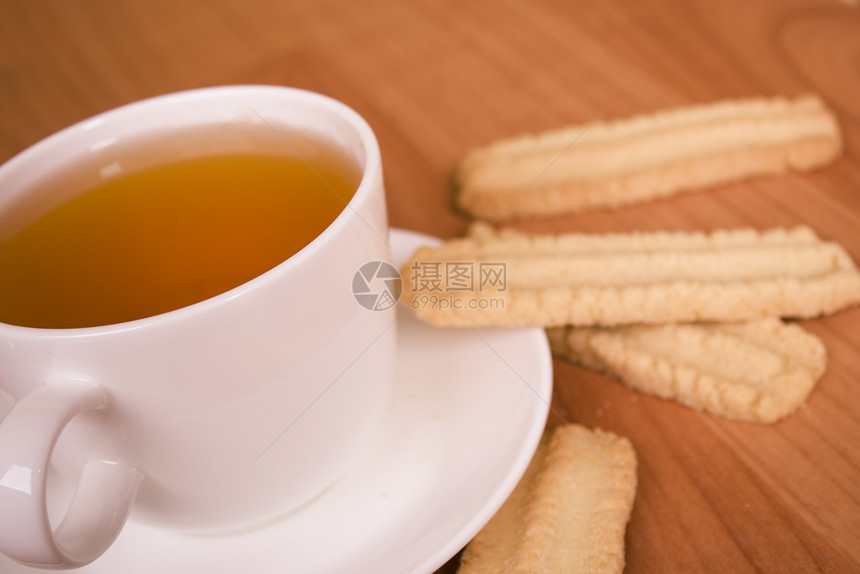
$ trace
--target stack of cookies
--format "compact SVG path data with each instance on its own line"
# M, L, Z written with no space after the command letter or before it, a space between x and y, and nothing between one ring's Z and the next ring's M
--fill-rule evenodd
M459 206L485 222L473 225L467 237L418 250L403 267L404 301L422 320L441 327L538 326L546 328L554 354L616 378L635 389L735 420L770 423L789 415L803 403L826 366L826 350L819 339L788 320L818 317L860 303L860 272L844 248L803 226L790 229L730 229L707 233L658 232L537 236L492 227L501 221L619 207L755 177L815 169L834 161L841 151L841 137L835 117L817 97L808 96L793 100L781 98L723 102L613 122L598 123L500 142L472 152L460 162L456 173ZM547 437L515 494L465 552L462 572L620 571L623 566L623 534L635 490L635 454L624 438L568 424ZM620 563L608 552L602 562L561 541L566 536L578 538L577 521L593 521L594 509L577 499L595 485L620 485L613 500L627 513L609 512L611 548L621 547ZM583 452L583 444L623 444L608 457L624 462L592 468L597 450ZM534 562L545 544L558 544L551 553L562 561L551 566ZM564 528L567 535L542 536L544 529ZM605 472L590 487L583 477ZM559 471L570 477L568 481L553 478Z
M477 276L472 289L449 291L433 299L421 291L421 282L407 281L405 301L421 319L439 326L546 326L555 353L620 379L632 387L732 419L770 423L791 413L803 402L824 369L826 353L820 341L797 325L783 323L779 318L812 318L860 303L860 274L849 255L837 243L822 241L807 227L760 231L742 229L703 233L631 233L627 234L534 236L476 226L469 237L417 251L403 273L409 278L432 262L451 267L468 263L480 271L504 265L505 280Z

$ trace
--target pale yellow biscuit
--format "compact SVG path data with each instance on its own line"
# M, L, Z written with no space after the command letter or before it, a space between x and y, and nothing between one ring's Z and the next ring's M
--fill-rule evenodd
M764 423L772 423L792 413L804 402L826 367L826 350L820 339L800 327L771 318L743 323L636 326L608 328L560 328L549 330L548 334L554 354L617 378L632 388L730 419Z
M767 317L816 317L860 302L860 274L846 251L838 243L822 241L807 227L758 231L749 229L718 231L710 234L673 232L606 234L571 234L556 236L531 236L511 231L497 232L482 226L469 237L418 250L401 270L404 281L403 301L423 320L441 326L613 326L640 323L655 324L703 321L737 322ZM471 282L457 276L457 271L471 272Z
M832 161L841 153L842 141L836 118L817 97L807 96L791 100L783 98L737 100L689 107L612 122L598 122L502 141L469 153L459 164L455 173L460 207L481 219L496 220L546 216L617 207L760 176L815 169Z
M504 505L467 546L462 557L459 574L484 574L621 573L624 567L624 534L634 501L637 481L635 451L627 439L608 432L593 430L577 425L564 425L547 432L525 474Z

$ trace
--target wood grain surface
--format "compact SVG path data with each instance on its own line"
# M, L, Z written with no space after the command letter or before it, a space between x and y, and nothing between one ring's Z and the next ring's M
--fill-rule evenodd
M343 100L366 117L381 141L391 222L395 226L449 238L461 234L469 221L452 208L450 178L453 163L469 149L500 137L725 98L816 92L835 110L845 135L845 156L834 165L811 175L795 175L734 185L623 210L517 224L531 231L701 229L743 226L765 227L809 223L821 236L839 241L860 261L860 9L834 0L588 2L561 0L475 2L371 0L263 1L0 0L0 160L6 159L53 132L96 113L149 96L196 87L240 83L265 83L309 88ZM639 455L639 487L626 538L627 572L860 572L860 308L803 324L825 340L830 365L803 409L783 422L768 426L730 422L633 392L605 378L556 360L552 424L567 420L629 436ZM456 557L443 570L456 571Z

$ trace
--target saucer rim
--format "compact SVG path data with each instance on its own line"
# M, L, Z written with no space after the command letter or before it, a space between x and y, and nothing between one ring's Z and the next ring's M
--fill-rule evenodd
M542 359L541 372L546 373L542 388L532 389L540 400L534 402L542 404L528 436L524 439L524 447L517 453L506 477L497 486L494 492L461 530L436 552L421 564L421 571L430 574L447 563L452 558L475 536L500 508L510 495L524 474L536 451L548 420L553 388L553 371L551 350L544 329L537 327L517 328L525 338L526 334L536 340L532 343L539 349ZM397 228L390 228L390 243L394 244L396 236L402 241L415 241L419 246L438 245L442 239L418 232ZM399 269L405 261L395 260L394 263Z

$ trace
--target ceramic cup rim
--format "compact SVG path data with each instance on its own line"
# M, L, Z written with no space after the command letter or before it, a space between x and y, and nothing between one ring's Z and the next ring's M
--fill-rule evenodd
M342 120L353 129L363 147L364 159L361 169L361 179L354 194L334 220L317 236L297 252L275 266L235 287L203 300L169 311L137 319L97 326L66 328L48 328L23 326L0 322L0 335L27 335L41 338L98 335L134 330L186 319L250 292L260 283L273 280L277 276L289 273L322 249L346 226L357 216L362 205L373 199L374 187L381 179L381 154L377 138L366 120L349 106L329 96L299 88L283 86L245 84L192 89L155 96L120 106L80 121L48 136L17 154L0 166L0 184L8 172L31 169L53 148L79 138L94 126L99 126L138 114L152 113L156 110L196 102L224 100L228 102L237 102L244 98L282 99L292 104L306 104Z

